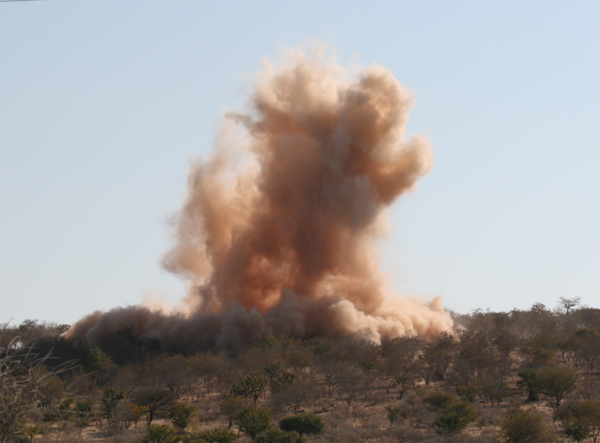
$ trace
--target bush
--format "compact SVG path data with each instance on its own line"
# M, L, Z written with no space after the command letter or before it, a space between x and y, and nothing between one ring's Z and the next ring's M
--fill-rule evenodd
M289 432L279 429L272 428L262 432L254 439L254 443L305 443L307 440L303 437L301 437L296 431Z
M105 388L103 392L103 396L101 400L101 410L102 414L108 421L109 425L112 425L119 402L125 397L124 393L118 390L111 388Z
M387 412L387 417L391 424L402 419L408 419L410 416L410 411L407 410L399 406L386 406L385 408Z
M188 426L196 412L193 405L188 405L180 403L175 404L169 409L168 416L171 421L173 425L183 430Z
M437 409L441 409L452 403L457 401L457 397L453 393L442 391L432 391L427 393L423 399L424 402L432 406Z
M172 428L167 425L148 425L146 434L144 436L141 440L141 443L178 443L180 440L178 433Z
M457 434L463 431L468 425L470 423L476 420L477 416L469 402L461 401L454 401L441 409L433 423L436 433L443 435L448 435Z
M253 439L260 433L268 429L270 425L273 413L270 409L253 405L237 413L235 421L240 430L248 435Z
M510 396L510 390L507 384L501 381L497 380L498 381L491 381L482 385L480 395L485 399L490 401L493 407L494 401L498 404L500 404L502 400Z
M216 428L211 430L198 433L191 434L183 440L186 443L232 443L238 438L236 434L229 430L225 430Z
M33 411L37 409L41 399L41 392L58 374L72 368L67 364L56 367L53 371L49 371L44 367L50 357L50 353L40 358L31 346L23 345L23 341L18 336L6 342L0 349L0 440L9 441L19 435L28 418ZM6 326L0 326L0 339L2 339Z
M553 437L547 425L540 414L531 410L525 410L518 408L512 408L505 414L501 428L501 434L507 443L545 443L553 441Z
M600 400L584 400L572 404L560 411L557 416L563 426L565 434L572 439L576 441L581 441L590 438L595 442L600 435Z
M478 387L461 385L456 388L456 394L462 399L466 401L473 402L479 393L479 389L477 388Z
M316 435L324 433L325 429L325 423L322 417L311 413L301 413L292 416L286 417L280 421L279 425L282 430L289 432L297 432L300 436L305 435Z

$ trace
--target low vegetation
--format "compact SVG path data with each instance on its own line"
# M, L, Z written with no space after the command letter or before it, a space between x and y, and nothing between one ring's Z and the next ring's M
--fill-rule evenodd
M455 330L425 340L410 334L376 343L357 336L300 340L289 337L265 337L232 354L212 349L184 350L176 354L164 352L157 341L139 339L127 328L101 341L92 349L75 349L60 336L67 327L28 321L16 326L5 325L0 334L0 442L59 442L104 441L124 443L231 443L235 441L262 443L336 442L489 442L528 443L561 441L598 442L600 438L600 310L579 306L579 300L564 298L553 311L538 303L527 311L495 312L476 311L468 315L455 315Z

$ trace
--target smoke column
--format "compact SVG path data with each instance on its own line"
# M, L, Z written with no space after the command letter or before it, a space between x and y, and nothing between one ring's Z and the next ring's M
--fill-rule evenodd
M413 189L417 180L433 168L433 156L427 139L416 136L406 139L405 128L412 100L388 69L372 65L351 75L330 59L321 47L287 53L283 64L264 63L244 112L225 114L213 153L207 160L197 160L192 166L187 200L174 222L175 242L163 261L165 268L184 277L191 287L183 307L176 312L157 311L141 306L118 308L105 313L96 312L74 324L66 336L79 344L93 346L102 335L130 325L139 336L160 339L164 344L178 343L190 348L233 347L264 334L306 337L361 333L377 341L383 336L397 337L410 330L427 337L453 326L438 297L428 304L416 298L390 297L379 267L376 240L386 233L385 208L402 194Z

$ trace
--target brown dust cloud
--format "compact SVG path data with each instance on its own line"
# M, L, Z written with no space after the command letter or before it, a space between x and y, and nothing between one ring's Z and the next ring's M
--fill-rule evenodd
M102 336L129 326L138 337L158 339L167 346L175 343L188 349L235 348L262 335L291 336L305 338L358 333L375 341L411 331L426 337L451 328L453 322L437 297L428 303L413 297L391 296L380 268L376 241L386 234L385 209L404 193L413 190L418 179L428 173L434 164L430 143L420 135L407 138L405 127L413 100L387 68L377 66L348 70L341 68L323 47L316 47L287 52L280 63L264 61L243 111L225 113L211 156L193 163L189 178L187 199L174 221L174 243L163 259L164 268L184 278L190 291L179 309L167 310L135 305L91 314L74 324L65 336L77 345L94 346Z

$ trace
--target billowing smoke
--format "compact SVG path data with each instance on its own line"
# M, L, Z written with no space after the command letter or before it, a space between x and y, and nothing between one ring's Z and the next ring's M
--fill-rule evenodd
M191 167L188 198L175 222L175 243L164 259L165 268L184 277L191 289L182 309L172 313L138 306L91 314L74 325L66 335L80 344L94 345L102 335L129 326L140 336L160 339L164 343L178 343L188 348L231 347L265 334L305 337L361 333L377 341L383 336L399 336L410 330L426 336L448 329L453 323L437 298L428 304L416 298L390 297L380 270L376 242L386 232L384 209L403 193L413 189L417 180L431 170L434 161L428 141L417 136L406 139L405 129L412 100L388 69L372 65L351 75L331 60L322 48L289 53L279 66L265 62L244 112L226 114L213 152L207 160L197 160Z

